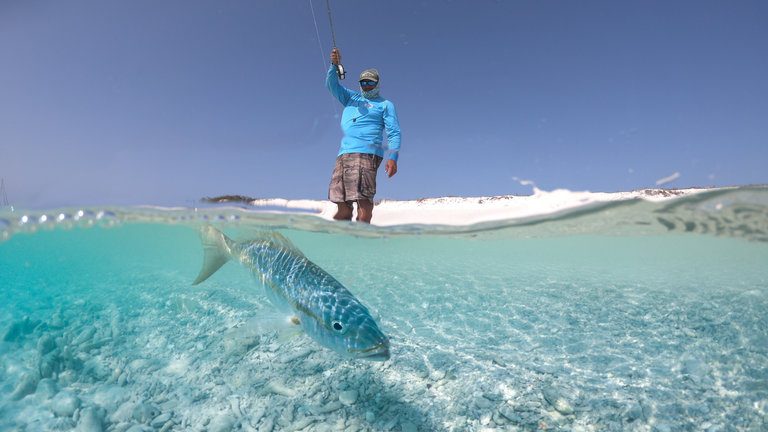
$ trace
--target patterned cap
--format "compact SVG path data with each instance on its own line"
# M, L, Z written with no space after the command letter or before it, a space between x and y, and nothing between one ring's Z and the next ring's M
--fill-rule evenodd
M360 74L359 81L366 80L370 80L378 82L379 80L379 74L377 70L375 69L366 69Z

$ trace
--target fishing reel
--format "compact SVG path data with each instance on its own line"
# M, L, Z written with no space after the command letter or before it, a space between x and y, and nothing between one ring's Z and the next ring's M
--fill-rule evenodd
M337 74L340 80L346 79L345 78L346 72L342 64L341 65L340 63L335 65L336 67Z

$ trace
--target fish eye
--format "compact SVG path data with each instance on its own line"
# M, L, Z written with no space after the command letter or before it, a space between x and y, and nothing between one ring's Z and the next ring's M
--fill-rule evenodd
M344 329L343 325L339 322L338 321L334 321L332 325L333 329L337 331L341 331Z

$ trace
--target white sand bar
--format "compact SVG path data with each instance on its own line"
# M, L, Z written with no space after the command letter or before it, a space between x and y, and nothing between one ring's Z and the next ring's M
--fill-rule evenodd
M430 198L402 201L383 199L376 202L371 224L382 226L413 224L466 225L482 222L521 218L549 214L590 204L639 198L651 201L661 201L708 190L710 189L646 189L627 192L606 193L558 189L553 191L534 190L534 194L527 196L451 197ZM288 211L295 209L303 209L316 210L321 218L332 220L337 205L328 201L310 200L289 200L276 198L255 200L250 203L256 207L283 207Z

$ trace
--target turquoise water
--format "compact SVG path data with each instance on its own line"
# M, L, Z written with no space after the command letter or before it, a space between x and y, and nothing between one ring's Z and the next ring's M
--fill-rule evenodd
M266 214L235 209L173 210L142 208L78 209L0 213L0 417L0 430L160 431L167 430L443 431L590 430L672 431L687 430L767 430L768 414L768 188L756 187L713 192L660 203L630 201L585 207L557 215L460 227L412 226L381 228L329 222L307 215ZM277 334L261 325L272 310L259 284L242 266L231 262L202 285L191 286L203 259L197 227L209 222L236 238L245 239L256 230L277 229L367 305L392 343L392 359L383 363L344 360L302 335Z

